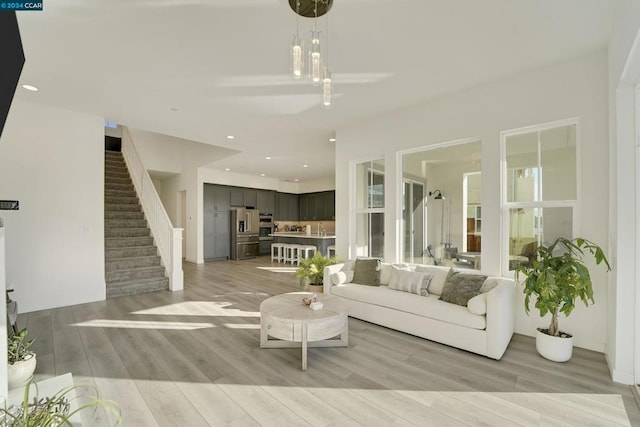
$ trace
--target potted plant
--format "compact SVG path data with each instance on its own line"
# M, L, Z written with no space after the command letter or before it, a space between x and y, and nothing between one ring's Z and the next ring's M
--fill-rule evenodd
M551 323L547 329L538 328L536 338L536 348L542 356L552 361L563 362L571 358L573 343L572 334L561 332L558 326L558 316L561 311L566 317L574 310L576 301L580 300L587 306L594 303L592 283L589 270L583 262L584 255L588 253L593 257L598 265L604 262L608 271L612 270L602 249L594 243L584 238L569 239L561 237L548 246L539 246L530 261L521 263L516 268L516 280L520 280L520 274L527 276L522 283L524 287L525 301L524 299L525 311L529 314L531 298L535 296L535 307L539 310L541 318L551 313Z
M25 385L23 399L16 405L12 405L8 407L0 408L0 425L4 426L23 427L42 426L46 427L69 426L76 425L74 418L78 421L76 414L87 409L93 409L95 414L95 410L104 409L108 425L120 425L121 417L119 405L113 401L99 398L97 388L86 384L72 385L62 388L50 397L38 397L38 384L30 382ZM32 388L35 392L35 396L30 396Z
M14 388L25 384L30 381L35 370L36 366L36 355L28 348L33 344L34 339L26 341L28 330L24 328L17 333L10 332L8 339L8 343L7 347L8 353L8 388Z
M304 288L306 287L308 291L315 293L323 293L323 280L324 268L327 266L336 264L341 261L334 257L327 257L318 252L315 252L314 256L310 258L300 259L298 268L295 273L296 277L300 279L300 286Z

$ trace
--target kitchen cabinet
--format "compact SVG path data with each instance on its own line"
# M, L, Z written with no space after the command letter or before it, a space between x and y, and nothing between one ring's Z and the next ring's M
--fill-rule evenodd
M204 229L203 250L203 255L205 260L220 259L228 259L230 255L230 211L221 211L219 212L205 212L203 224Z
M278 192L276 195L276 207L275 211L274 220L281 221L299 221L299 198L297 194L282 193Z
M259 210L260 214L266 213L274 215L275 213L275 191L265 191L257 190L257 203L256 208Z
M244 190L241 188L233 188L231 189L230 190L230 205L234 207L244 207Z
M230 211L230 192L228 189L220 188L214 188L213 195L214 201L213 205L214 207L214 211Z
M244 205L242 206L248 207L252 207L256 208L257 202L257 190L251 189L244 189L243 192L243 199Z
M232 207L248 207L246 206L256 207L257 201L257 190L247 188L235 187L230 187L230 203Z
M335 191L327 191L325 192L309 193L300 195L300 221L324 221L335 220Z

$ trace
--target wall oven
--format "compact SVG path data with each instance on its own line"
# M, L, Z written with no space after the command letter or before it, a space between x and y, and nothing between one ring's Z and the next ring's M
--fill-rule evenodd
M269 235L274 232L273 216L270 214L265 214L261 213L259 216L259 241L273 241L273 237Z

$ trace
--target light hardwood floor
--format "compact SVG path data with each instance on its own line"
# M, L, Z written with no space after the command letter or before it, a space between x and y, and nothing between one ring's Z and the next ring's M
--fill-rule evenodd
M299 289L290 269L272 265L266 257L252 260L211 262L203 265L184 263L185 289L179 292L164 291L20 315L19 326L27 326L31 337L38 337L34 347L38 357L37 380L72 371L75 381L95 384L105 397L120 402L123 426L241 426L356 425L485 426L640 425L640 413L630 387L612 383L603 354L576 348L572 360L563 364L549 362L537 355L533 339L516 334L500 362L355 319L349 319L349 348L309 348L308 372L300 371L300 349L259 349L259 303L268 296ZM94 418L85 425L107 425L103 412Z

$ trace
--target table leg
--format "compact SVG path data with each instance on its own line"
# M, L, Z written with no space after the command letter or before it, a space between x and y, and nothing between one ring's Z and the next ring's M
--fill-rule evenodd
M307 323L303 323L302 326L302 370L305 371L307 370Z

